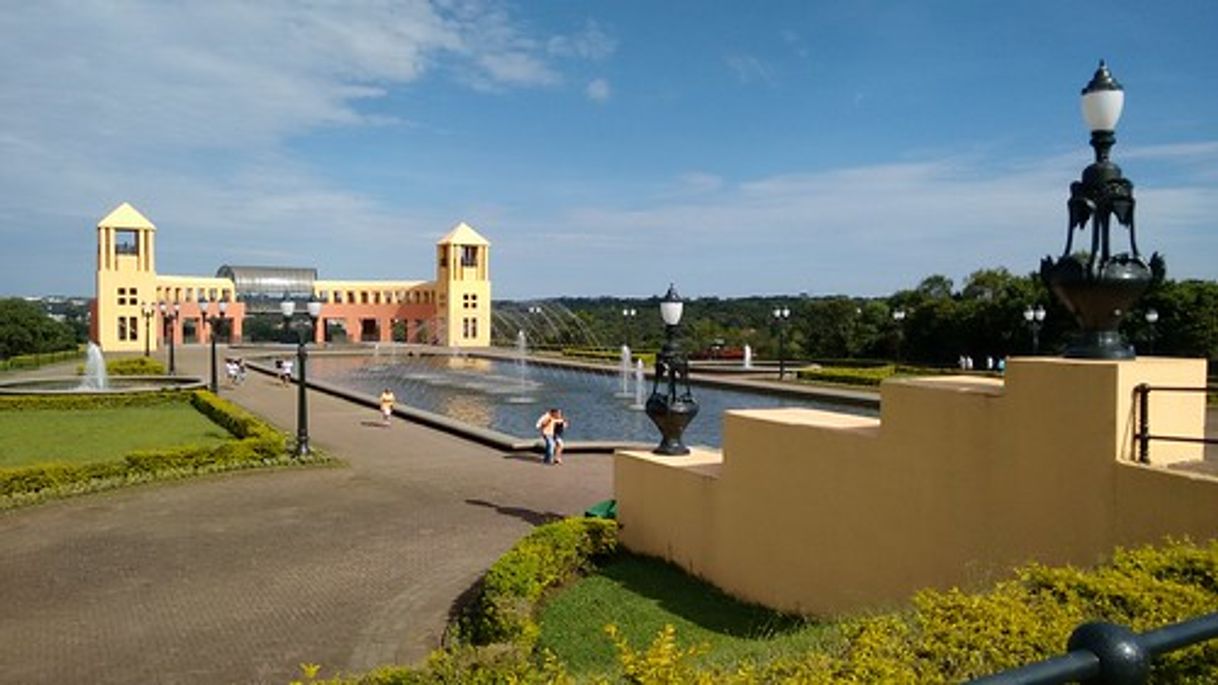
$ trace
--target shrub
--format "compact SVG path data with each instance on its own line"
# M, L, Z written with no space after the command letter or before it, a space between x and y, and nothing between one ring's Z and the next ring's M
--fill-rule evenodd
M107 373L113 376L151 376L164 375L166 371L164 365L158 360L147 357L131 357L129 358L111 360L106 363Z
M888 364L861 367L827 367L798 369L797 374L799 379L803 380L866 386L878 386L883 380L898 375L939 375L960 373L956 370L931 367L922 367Z

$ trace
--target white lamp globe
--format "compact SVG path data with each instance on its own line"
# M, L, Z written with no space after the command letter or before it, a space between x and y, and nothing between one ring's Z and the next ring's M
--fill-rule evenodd
M282 314L284 318L291 318L295 312L295 302L289 299L284 299L280 304L281 315Z
M307 304L307 309L309 316L313 319L319 318L323 303L315 298L310 298Z
M1084 119L1090 131L1114 131L1122 113L1124 101L1123 87L1113 79L1104 61L1101 60L1100 65L1092 79L1083 90L1081 104Z
M679 324L683 313L683 304L676 290L674 284L670 284L668 291L660 303L661 316L665 324L671 326L675 326Z

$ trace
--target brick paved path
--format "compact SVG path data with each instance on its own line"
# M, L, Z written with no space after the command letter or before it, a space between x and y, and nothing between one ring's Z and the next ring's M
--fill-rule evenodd
M603 455L572 455L565 466L543 467L531 456L503 454L396 419L390 428L374 427L375 411L310 392L313 443L346 460L344 467L238 473L95 494L0 514L0 683L287 683L303 660L322 663L326 674L415 661L437 645L452 603L494 560L533 525L549 516L576 513L611 494L611 458ZM254 373L243 387L221 392L289 431L295 425L295 391ZM201 375L206 370L203 349L179 350L180 368Z

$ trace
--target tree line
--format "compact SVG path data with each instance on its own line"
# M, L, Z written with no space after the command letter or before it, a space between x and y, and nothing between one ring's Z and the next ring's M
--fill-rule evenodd
M686 302L681 332L683 349L697 357L734 354L747 343L758 358L777 359L781 341L787 358L806 360L882 359L934 365L955 365L962 355L980 359L1033 353L1033 332L1023 313L1030 307L1043 307L1046 313L1037 333L1040 354L1059 354L1077 328L1073 316L1048 291L1037 274L1016 275L1002 268L976 270L958 287L945 275L931 275L914 287L883 297L830 296L699 298ZM641 299L601 298L559 298L537 302L496 302L495 344L511 345L518 330L526 330L531 345L546 347L579 346L617 347L629 340L636 350L657 349L664 338L657 297ZM1122 331L1140 353L1218 359L1218 282L1169 279L1155 285L1123 320ZM774 308L788 308L791 316L784 325L774 321ZM1153 325L1145 317L1152 308L1159 316ZM623 310L636 310L635 317L622 316Z

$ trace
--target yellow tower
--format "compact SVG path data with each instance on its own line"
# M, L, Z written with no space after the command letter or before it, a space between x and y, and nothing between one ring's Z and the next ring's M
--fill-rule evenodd
M155 266L155 226L130 204L124 202L102 219L97 226L98 243L96 281L96 296L93 325L95 341L106 351L139 351L156 348L156 335L148 335L154 322L142 316L142 305L155 306L156 271Z
M489 242L468 224L461 222L437 243L437 258L436 297L437 316L443 323L437 332L444 345L459 347L490 346L491 322L491 288L489 276Z

